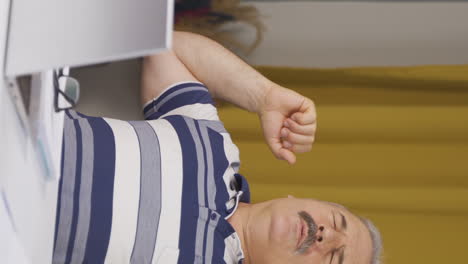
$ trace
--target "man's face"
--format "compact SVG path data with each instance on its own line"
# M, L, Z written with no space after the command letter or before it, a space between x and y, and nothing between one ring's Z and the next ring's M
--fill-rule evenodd
M260 204L259 209L252 212L246 232L246 245L248 249L251 263L259 264L264 263L282 263L335 264L370 263L372 248L372 244L369 232L363 223L354 215L345 209L326 202L308 199L299 199L292 197L277 199Z

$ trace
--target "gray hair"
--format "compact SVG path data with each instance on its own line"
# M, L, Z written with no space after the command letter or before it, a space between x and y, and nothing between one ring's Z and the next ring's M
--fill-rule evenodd
M383 249L383 245L381 235L379 231L375 226L369 219L359 216L360 219L364 225L365 225L369 232L371 239L372 243L372 247L371 264L382 264L381 257Z

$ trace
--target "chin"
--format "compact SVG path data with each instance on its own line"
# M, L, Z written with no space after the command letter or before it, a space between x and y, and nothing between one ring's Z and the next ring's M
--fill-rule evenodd
M290 244L294 244L297 232L296 231L296 227L298 222L298 218L293 216L287 215L273 214L271 218L271 222L269 228L270 240L273 244L280 245L283 247Z

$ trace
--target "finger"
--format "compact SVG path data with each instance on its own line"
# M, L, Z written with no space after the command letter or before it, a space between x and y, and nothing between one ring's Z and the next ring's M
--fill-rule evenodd
M290 165L294 164L296 161L296 157L294 153L292 151L285 148L281 148L283 149L280 149L280 155L281 159L283 159L287 161Z
M289 148L293 153L304 153L308 152L312 150L312 144L304 145L302 145L296 144Z
M305 125L301 125L289 118L284 121L283 125L289 129L293 132L299 134L307 135L311 135L315 134L316 128L316 123Z
M312 147L312 144L307 144L303 145L299 144L294 144L294 145L287 141L283 141L283 147L293 152L294 153L303 153L311 151Z
M282 138L287 140L288 141L293 144L304 144L302 145L308 144L312 144L314 141L314 136L312 135L305 135L297 134L292 132L288 129L286 128L282 128L281 131Z
M269 146L272 152L276 158L281 159L282 159L281 152L281 150L283 147L281 140L278 138L272 138L268 140L267 141Z
M301 125L305 125L312 124L316 122L316 115L315 110L307 112L301 113L303 112L298 112L294 113L291 117L291 119L295 121Z

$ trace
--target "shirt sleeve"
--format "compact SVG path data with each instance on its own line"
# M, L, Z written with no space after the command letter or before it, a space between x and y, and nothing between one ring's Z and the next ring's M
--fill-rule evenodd
M153 120L165 117L171 115L180 115L187 116L194 119L219 120L216 108L215 108L213 99L205 85L197 82L185 82L173 84L169 87L157 97L145 104L143 111L146 120Z

